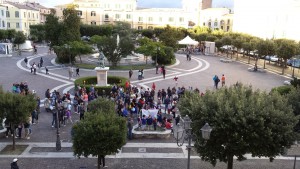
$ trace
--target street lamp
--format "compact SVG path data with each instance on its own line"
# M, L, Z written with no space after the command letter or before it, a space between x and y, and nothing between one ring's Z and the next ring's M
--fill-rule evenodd
M183 128L182 126L179 122L178 125L174 125L173 128L174 132L173 133L179 147L183 146L185 140L188 140L188 144L187 146L188 152L188 156L187 169L190 169L190 154L192 146L191 147L192 136L193 138L191 124L192 122L188 115L186 115L181 121L183 125ZM210 134L212 130L212 129L207 122L200 130L202 133L202 138L206 140L207 140L210 138Z
M71 66L71 61L70 50L70 46L67 44L66 44L63 46L67 49L68 49L69 62Z
M155 61L157 65L157 60L160 49L159 45L157 48L156 61Z
M57 131L56 132L57 136L56 143L56 149L57 151L61 151L61 143L60 138L59 123L58 113L59 114L58 108L58 104L56 98L55 100L55 104L56 118L56 127Z

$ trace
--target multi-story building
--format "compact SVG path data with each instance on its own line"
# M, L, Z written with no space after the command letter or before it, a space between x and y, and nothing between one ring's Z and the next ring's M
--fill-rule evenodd
M187 28L194 25L199 24L199 13L202 8L202 3L208 1L204 7L211 6L211 0L182 0L182 8L137 8L137 4L136 0L75 0L70 4L77 5L78 14L81 18L82 23L86 24L95 25L100 25L108 23L112 23L116 21L125 21L131 24L132 28L140 29L153 28L157 26L165 26L167 25L179 27L183 27ZM61 20L63 15L63 11L69 4L62 5L56 6L56 14Z
M222 30L226 32L230 31L232 30L233 20L233 14L230 13L230 9L224 8L208 8L200 11L200 25L208 27L214 30Z
M39 10L39 22L41 23L45 23L47 15L49 15L51 13L51 9L43 6L41 4L33 2L26 2L24 3L27 7L28 6L34 9Z
M234 1L234 12L235 10L234 18L233 31L238 32L246 33L263 38L277 38L285 38L289 39L300 40L300 33L299 29L300 21L300 0L286 0L282 1L266 0L244 0L242 1Z
M6 21L7 23L6 16L6 6L0 5L0 29L6 29Z
M7 29L14 29L18 31L24 31L22 32L26 35L29 35L29 26L31 25L38 24L39 22L39 10L37 10L28 6L22 4L10 2L6 2L1 5L6 6L6 17L7 21L6 25Z

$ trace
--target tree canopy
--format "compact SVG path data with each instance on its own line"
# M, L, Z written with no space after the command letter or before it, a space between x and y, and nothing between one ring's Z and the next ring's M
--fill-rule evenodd
M87 157L90 155L94 156L98 156L98 168L100 168L99 161L101 156L109 155L113 153L117 153L120 148L126 143L126 132L127 130L126 125L126 121L124 118L117 116L113 109L98 109L96 113L91 112L87 112L84 119L74 125L72 129L73 131L72 140L73 138L73 144L74 154L79 157L82 156ZM101 99L96 102L91 103L96 104L100 107L111 107L106 105L110 100ZM96 111L94 108L92 111ZM108 104L111 105L111 103Z
M36 100L35 100L33 95L31 94L26 95L16 94L8 92L4 92L2 88L0 88L0 108L1 106L0 113L0 118L1 122L5 117L12 125L12 129L14 132L14 126L19 124L19 123L28 121L28 119L31 115L31 113L36 107ZM13 134L13 150L15 147L15 139Z
M222 88L216 91L206 91L205 95L201 97L199 94L187 93L179 102L179 109L182 115L188 114L193 121L192 126L193 132L196 136L195 147L203 160L208 161L215 165L218 160L228 163L228 169L233 169L233 157L236 156L238 160L242 160L246 159L244 155L249 152L254 156L260 157L264 156L268 157L272 160L276 156L284 153L284 149L291 147L296 135L293 129L299 118L294 116L291 105L290 107L287 100L276 92L269 94L258 90L254 90L250 87L239 84L232 86ZM201 136L200 129L205 123L209 123L213 129L209 140L205 141Z
M19 49L19 45L24 43L26 39L26 37L23 32L19 31L18 31L15 36L15 37L13 41L14 44L18 45L18 49Z

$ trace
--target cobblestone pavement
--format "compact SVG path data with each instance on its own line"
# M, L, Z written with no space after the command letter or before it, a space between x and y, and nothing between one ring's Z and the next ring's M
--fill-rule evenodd
M209 89L214 91L213 86L212 78L216 73L219 77L224 73L226 77L226 85L234 84L238 81L246 84L250 84L255 88L263 90L270 91L273 87L282 85L284 80L289 78L272 73L256 73L247 71L248 65L236 62L226 63L220 62L219 57L213 56L205 56L201 55L192 57L192 61L186 61L185 55L176 54L177 64L167 67L167 75L164 80L161 74L156 75L154 69L145 70L144 74L146 78L141 81L137 80L137 71L135 71L130 83L140 86L150 87L154 81L157 89L171 87L176 85L173 79L175 76L179 77L178 86L198 88L202 91ZM10 58L0 58L0 83L5 90L10 90L13 83L23 81L27 81L31 90L34 89L43 100L45 90L48 88L52 90L56 89L64 93L69 90L72 90L74 80L78 77L73 77L70 81L68 77L68 67L54 64L55 55L47 55L47 47L40 47L38 50L38 55L31 56L32 52L25 52L20 56L14 56ZM126 155L121 158L114 158L108 157L107 162L108 168L133 168L137 169L142 168L168 169L169 168L186 168L185 148L177 148L173 138L167 139L136 139L127 142L134 144L140 144L151 145L151 143L163 143L174 146L167 148L158 149L155 146L146 148L144 155L139 152L143 146L135 147L125 147L123 153L133 158L125 158ZM53 146L49 146L39 147L35 146L28 149L27 156L20 155L20 159L19 164L21 169L28 168L28 169L59 168L78 168L82 167L91 168L95 168L96 159L90 158L85 158L77 159L72 156L70 146L63 149L59 158L46 158L47 155L55 154ZM18 144L35 143L45 143L54 144L56 140L56 129L51 127L52 114L44 111L42 107L42 111L40 115L38 124L32 125L33 133L28 140L23 139L17 140ZM234 167L248 169L255 168L259 169L276 168L280 168L284 169L293 167L293 160L285 158L285 160L275 160L272 164L267 160L259 160L253 159L242 162L235 163ZM30 64L34 62L38 63L41 56L44 60L44 66L48 67L50 75L45 75L45 71L43 67L38 75L32 75L22 60L26 55L29 59ZM68 123L66 127L60 127L62 144L70 144L71 140L70 129L72 124ZM213 168L210 164L199 159L191 159L191 168ZM0 156L0 169L4 168L8 168L13 157L5 156ZM108 75L114 75L128 77L128 71L109 71ZM91 70L80 69L80 76L95 76L95 72ZM0 149L6 145L11 143L11 138L5 138L0 135ZM41 157L37 158L30 158L29 154L37 155L45 152L45 158ZM160 157L168 153L173 154L174 158L167 158L161 159ZM215 168L226 168L225 163L218 163ZM75 122L79 118L77 114L73 114L72 118ZM298 149L293 149L293 153L299 153ZM151 157L151 153L156 153L157 157ZM141 156L144 158L135 158L137 156Z

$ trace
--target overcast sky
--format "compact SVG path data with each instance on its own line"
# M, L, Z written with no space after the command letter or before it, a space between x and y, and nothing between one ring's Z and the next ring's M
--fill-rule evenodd
M151 8L159 7L178 8L182 7L181 6L181 0L138 0L138 6L141 7L153 7ZM74 1L72 0L36 0L41 4L47 7L52 7L56 5L64 4ZM213 7L225 7L232 8L233 6L233 0L213 0Z

